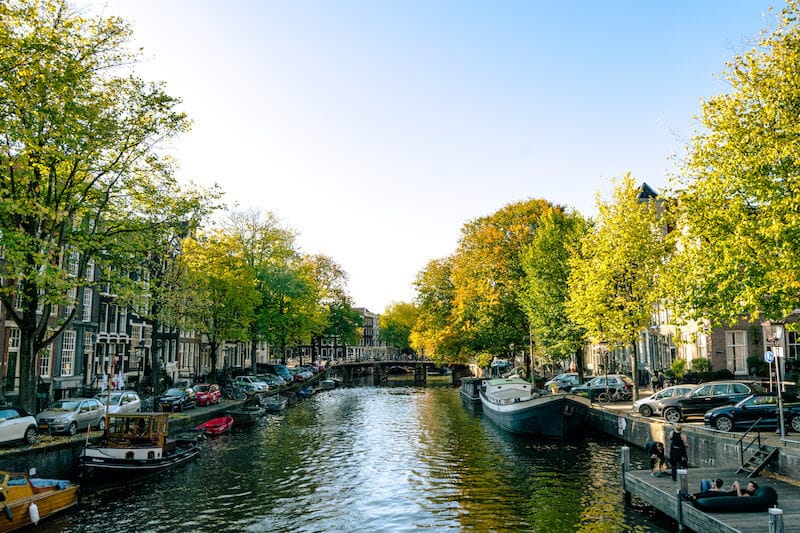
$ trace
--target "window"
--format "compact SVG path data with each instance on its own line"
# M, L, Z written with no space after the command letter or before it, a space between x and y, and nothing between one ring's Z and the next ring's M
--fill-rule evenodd
M89 281L94 281L95 263L93 259L89 259L86 266L85 273L85 279Z
M6 377L6 390L10 392L15 390L16 380L16 369L20 345L21 333L18 328L9 328L8 364Z
M84 322L91 322L93 289L87 287L83 289L83 299L82 306L83 318L82 316Z
M39 355L39 375L45 377L50 377L50 373L52 352L49 348L46 348L41 351Z
M75 331L66 330L63 334L62 340L61 363L61 376L71 376L74 372L74 366L73 368L74 361L76 337Z
M76 276L78 272L79 256L78 251L69 251L67 259L67 267L66 269L69 275Z
M729 384L719 384L714 387L714 396L723 396L731 394L731 388Z
M740 383L736 383L731 385L734 393L739 394L748 394L752 391L750 389L747 385Z
M710 385L705 385L693 391L692 396L696 397L700 397L709 396L711 393L712 386Z
M787 331L787 357L790 359L797 359L800 351L800 335L798 335L798 332L791 331Z
M67 294L67 303L64 309L65 315L69 315L73 311L74 307L77 297L77 287L69 287Z
M726 346L726 355L727 369L736 374L742 375L748 373L746 366L747 347L746 342L746 331L740 330L730 330L725 332Z

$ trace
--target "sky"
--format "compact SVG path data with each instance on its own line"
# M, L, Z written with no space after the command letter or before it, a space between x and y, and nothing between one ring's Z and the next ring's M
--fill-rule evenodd
M181 107L193 121L192 131L169 144L166 151L179 162L178 178L205 185L219 183L229 204L270 211L296 232L302 253L329 255L346 270L354 304L379 313L392 303L414 299L413 281L428 262L454 253L465 222L494 213L509 204L539 197L592 217L598 196L608 200L612 181L627 173L661 191L675 174L697 123L701 100L729 90L722 77L727 61L751 48L761 29L775 25L769 6L782 7L780 1L743 0L599 1L351 0L114 0L76 3L90 12L122 16L134 27L133 44L144 51L136 72L145 79L165 81L168 93L183 100Z

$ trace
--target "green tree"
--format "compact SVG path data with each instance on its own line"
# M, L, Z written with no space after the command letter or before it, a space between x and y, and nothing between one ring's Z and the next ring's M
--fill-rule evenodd
M453 257L451 275L454 290L453 305L450 319L458 333L458 339L463 348L473 352L488 351L495 354L506 353L511 345L528 346L529 331L527 318L519 300L525 274L519 257L525 247L531 244L542 217L549 212L562 209L540 199L532 199L508 205L491 215L470 221L464 225L458 248Z
M631 364L634 382L634 397L638 399L637 358L638 340L641 332L649 326L657 295L653 288L657 280L660 266L665 261L664 238L657 214L657 203L652 199L639 199L640 190L629 174L615 182L612 202L604 202L598 198L598 214L595 227L581 239L581 253L571 257L570 288L567 313L571 320L586 330L588 338L596 342L605 342L613 346L631 346Z
M414 303L400 302L394 302L386 308L380 316L379 341L383 342L388 346L392 346L398 349L403 353L410 354L414 352L410 345L410 337L412 329L416 323L420 313L419 309Z
M419 310L419 316L412 329L409 338L410 346L418 353L440 364L468 362L468 355L460 350L457 344L457 334L450 319L453 307L454 289L451 279L452 257L430 261L422 271L418 273L414 283L416 291L416 303Z
M579 242L590 229L589 222L577 213L566 213L559 211L552 211L544 215L531 244L522 252L521 263L526 274L519 300L526 312L530 328L531 341L549 360L544 362L560 362L575 354L582 369L582 351L585 339L585 330L569 319L566 309L566 304L569 294L568 283L570 271L570 257L578 253Z
M800 297L800 213L797 200L800 196L800 130L797 119L797 104L800 94L800 33L797 1L791 0L781 12L777 26L773 31L764 31L756 47L731 59L723 76L731 91L709 99L702 104L702 129L692 139L682 178L678 180L676 225L682 230L674 233L678 252L671 262L665 290L680 313L691 318L709 318L716 326L737 322L741 317L781 319L792 314Z
M211 347L211 372L216 372L219 347L227 340L248 340L250 332L250 326L259 297L251 271L247 266L237 242L227 232L218 230L185 239L180 260L185 271L187 283L191 290L191 297L186 300L191 304L183 313L189 326L205 335Z
M119 235L135 231L141 219L125 216L127 208L145 189L158 192L172 190L169 162L156 151L157 144L186 129L189 121L176 108L179 101L167 95L160 84L146 83L131 71L139 56L128 51L129 27L118 18L83 18L75 14L64 0L16 0L0 3L0 218L4 256L0 273L3 281L0 293L7 316L20 328L20 404L33 411L35 404L35 355L65 329L74 314L58 315L59 306L70 303L67 297L75 287L88 283L83 274L92 260L107 279L120 271L110 261L119 256L116 250Z

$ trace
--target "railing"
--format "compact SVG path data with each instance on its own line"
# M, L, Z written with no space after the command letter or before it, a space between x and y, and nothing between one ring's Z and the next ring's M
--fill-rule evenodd
M745 465L745 454L756 442L759 450L761 447L761 437L759 427L762 420L760 417L746 430L738 440L738 442L740 453L740 465ZM748 445L744 447L744 440L755 428L756 433L752 438Z

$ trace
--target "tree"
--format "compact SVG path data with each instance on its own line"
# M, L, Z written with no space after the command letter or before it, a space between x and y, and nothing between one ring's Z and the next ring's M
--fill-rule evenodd
M59 317L57 306L67 304L71 289L87 283L83 274L91 260L110 278L117 271L112 263L117 236L134 230L124 213L132 198L144 188L162 192L170 181L169 162L156 151L157 144L188 128L187 118L175 109L180 102L166 94L161 85L143 82L129 69L139 57L127 51L126 42L131 34L129 27L117 18L85 19L76 15L64 0L18 0L0 3L0 125L0 224L3 245L2 286L0 290L6 315L20 327L20 404L31 411L35 405L35 355L65 329L75 312Z
M416 299L419 315L409 337L410 346L418 353L440 364L465 362L469 361L469 355L461 350L457 343L457 334L450 320L453 307L454 289L451 277L452 257L430 261L417 276L414 284L417 294Z
M520 304L519 296L525 274L520 259L521 251L532 242L542 217L550 211L562 209L540 199L532 199L527 201L510 204L489 216L476 219L464 225L458 248L453 257L451 276L454 293L451 317L463 347L474 353L485 351L496 354L505 353L513 346L527 346L529 331L526 315Z
M566 309L566 305L569 295L568 283L570 272L570 257L578 253L579 242L590 230L589 222L579 214L551 211L543 216L532 242L522 253L521 263L526 275L520 295L520 301L526 313L530 327L531 342L553 362L562 361L576 354L582 369L582 350L585 338L585 330L569 319Z
M410 346L410 337L412 329L416 323L420 312L419 308L413 303L401 302L394 302L388 306L380 316L379 340L388 346L392 346L399 349L403 354L412 354L413 350Z
M236 241L223 231L217 230L192 238L187 238L183 244L183 253L180 259L186 272L186 279L191 290L190 305L184 312L187 324L206 336L211 348L211 373L217 370L218 347L228 340L248 340L250 326L259 297L251 271L246 265Z
M676 225L681 230L674 233L678 252L671 261L665 289L679 313L691 318L707 318L718 326L734 323L744 316L779 320L792 314L800 297L800 214L797 201L800 196L800 130L797 119L797 103L800 96L800 31L797 0L789 0L782 11L776 29L763 32L758 46L729 61L724 77L730 86L730 92L710 99L702 104L702 130L692 139L682 178L678 180Z
M581 253L570 258L569 297L566 310L569 318L585 330L589 338L596 342L605 342L613 346L631 347L631 369L635 385L633 397L638 398L637 360L638 339L641 332L649 326L652 312L657 296L654 286L658 278L659 268L665 259L664 238L657 214L657 205L654 199L639 199L640 190L628 173L624 178L615 182L612 202L604 202L598 198L598 215L595 227L581 239Z

